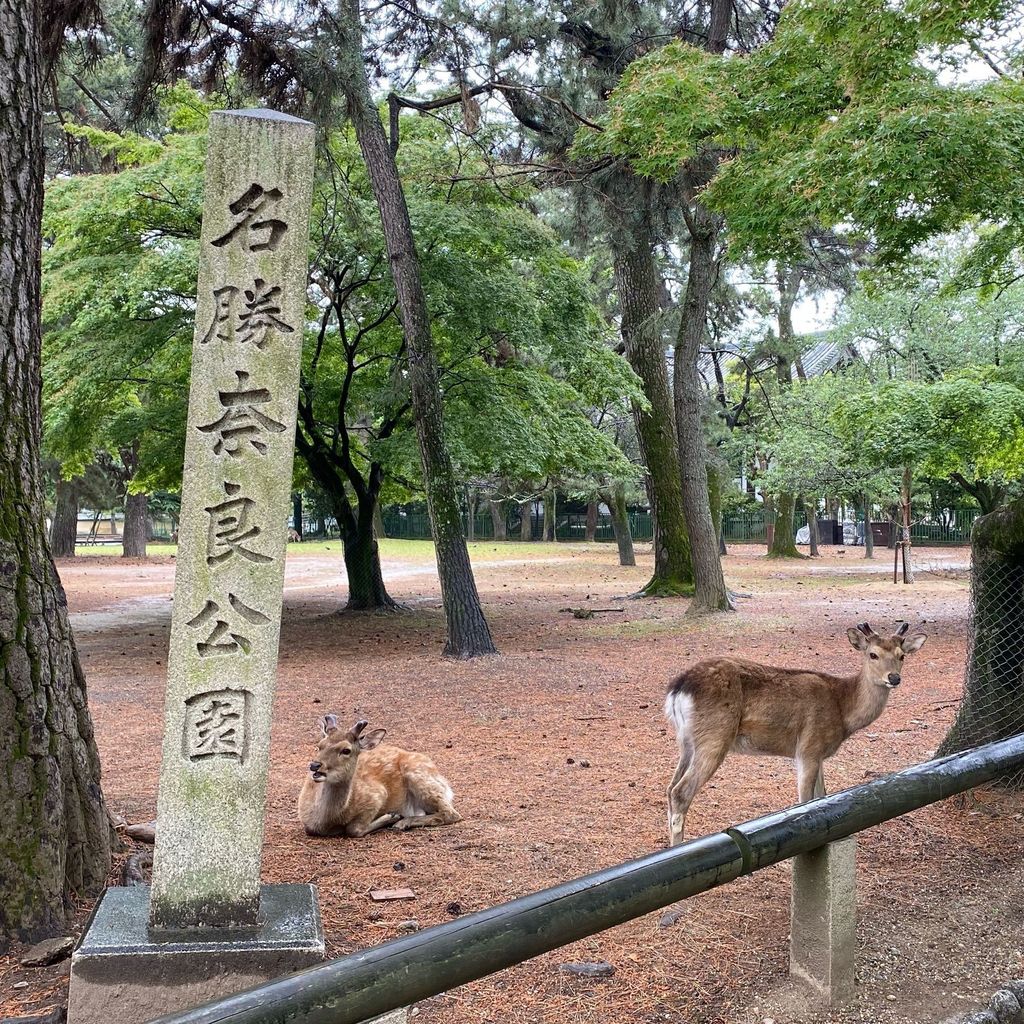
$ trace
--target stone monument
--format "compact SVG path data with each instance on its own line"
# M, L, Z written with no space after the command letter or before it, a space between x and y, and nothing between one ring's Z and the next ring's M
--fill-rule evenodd
M324 947L315 891L311 885L259 885L273 692L276 674L300 361L305 318L309 217L313 181L314 125L267 109L214 112L209 133L197 303L152 886L107 889L72 960L69 1024L134 1024L238 990L323 959Z

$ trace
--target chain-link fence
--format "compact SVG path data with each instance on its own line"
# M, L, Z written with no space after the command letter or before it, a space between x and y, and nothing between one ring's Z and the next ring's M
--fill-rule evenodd
M979 521L972 538L971 611L964 697L953 726L938 752L950 753L1024 733L1024 502L1018 502ZM1004 781L1015 788L1024 788L1023 771Z

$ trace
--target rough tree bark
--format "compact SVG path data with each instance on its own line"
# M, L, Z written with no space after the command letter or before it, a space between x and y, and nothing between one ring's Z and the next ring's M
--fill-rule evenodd
M950 730L936 753L941 756L1024 733L1024 499L1019 499L975 521L972 533L971 635L963 703ZM1018 788L1024 788L1024 773L1019 772L1010 781Z
M504 503L501 501L489 499L488 506L492 521L492 525L494 540L507 541L507 525L506 521Z
M395 159L371 95L362 50L362 36L358 0L342 0L338 7L340 72L349 116L366 166L380 216L408 354L409 383L447 627L445 655L462 658L497 653L482 609L462 528L458 487L444 433L442 404L429 315L410 218Z
M592 498L588 503L586 516L585 541L591 543L595 542L598 522L598 501Z
M719 555L724 555L728 553L725 541L722 519L722 483L720 470L712 466L708 466L708 494L709 506L713 524L718 538L718 547Z
M779 349L776 355L776 374L780 389L788 389L792 383L792 353L794 334L792 311L799 293L802 278L799 271L786 272L781 266L777 273L779 292L778 325L778 339ZM776 497L777 514L773 542L768 554L775 558L801 558L805 557L797 548L795 542L795 513L796 499L794 493L784 492Z
M520 540L524 542L528 542L532 540L532 516L533 502L531 500L520 504Z
M33 940L64 931L74 900L100 892L109 872L111 834L100 786L100 767L82 673L69 624L65 595L48 549L44 527L44 493L40 463L40 269L43 178L41 13L35 0L0 0L0 948L10 939Z
M69 558L75 556L79 507L78 483L74 480L67 481L59 477L56 484L56 504L49 539L51 553L54 558Z
M708 306L717 274L716 247L718 225L714 216L697 201L688 221L691 233L688 276L679 330L674 353L674 403L684 514L691 548L694 582L694 597L689 613L708 613L732 609L722 570L718 534L711 514L707 468L707 448L702 420L703 393L698 370L701 344L705 337Z
M476 516L477 498L475 490L467 485L466 488L466 539L471 542L476 540Z
M556 492L554 488L550 488L543 492L543 506L542 539L545 542L555 542L555 516Z
M865 528L864 537L865 559L873 559L874 555L874 541L872 529L872 503L869 498L865 494L863 501Z
M908 466L904 467L901 484L901 507L902 519L901 534L903 582L908 585L914 583L911 537L912 469Z
M148 496L144 493L128 493L125 498L124 527L122 537L122 557L145 558L147 551Z
M819 545L820 543L820 538L817 515L817 507L806 499L802 499L806 518L808 523L809 543L809 554L811 558L820 557Z
M608 505L611 515L613 531L618 549L620 566L635 566L636 562L625 494L625 486L621 484L615 488L614 492L606 492L602 494L602 500Z
M651 408L633 410L641 454L648 473L651 504L655 526L654 547L654 575L638 596L693 594L694 577L690 545L683 514L683 503L675 425L662 336L659 298L662 285L653 253L654 237L645 216L630 233L612 236L615 281L621 310L621 329L626 357L641 380ZM636 192L636 209L642 213L650 204L642 193L652 185L634 180L629 191ZM616 204L622 204L624 192L613 197Z

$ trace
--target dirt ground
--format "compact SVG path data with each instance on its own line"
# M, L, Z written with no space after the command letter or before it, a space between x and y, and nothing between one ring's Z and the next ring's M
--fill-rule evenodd
M661 714L665 684L680 669L708 654L733 653L775 664L854 672L858 662L844 631L865 618L880 631L902 619L925 622L930 636L880 720L850 739L825 768L830 792L931 757L954 713L963 678L968 590L964 550L921 550L918 583L894 586L885 552L868 564L856 548L799 564L767 561L761 547L735 547L725 560L726 579L741 596L736 614L691 622L683 600L623 601L646 580L652 559L642 548L637 569L619 568L613 546L476 544L473 553L479 587L501 656L466 664L442 661L439 585L421 548L388 542L385 566L391 592L413 610L399 616L339 615L345 592L338 551L293 547L289 552L263 867L266 882L316 882L331 956L394 938L410 919L423 928L665 847L664 791L677 751ZM665 928L656 913L419 1005L418 1020L430 1024L769 1023L825 1021L938 1022L982 1004L1001 981L1024 975L1024 801L988 790L972 801L947 801L860 834L858 849L858 998L843 1012L803 1009L788 986L789 866L771 868L689 901L677 922ZM136 563L101 555L60 565L88 681L110 808L132 823L154 818L174 559L165 556ZM453 785L464 822L452 828L380 833L360 840L306 838L297 822L294 803L317 736L315 719L327 712L388 727L390 742L432 754ZM695 802L687 826L691 835L715 831L795 801L791 761L733 755ZM34 1013L63 999L67 965L31 970L19 967L17 950L0 963L0 1015ZM612 978L582 981L557 970L561 963L598 960L614 965ZM375 905L369 889L412 887L416 901ZM563 610L569 607L617 609L579 620Z

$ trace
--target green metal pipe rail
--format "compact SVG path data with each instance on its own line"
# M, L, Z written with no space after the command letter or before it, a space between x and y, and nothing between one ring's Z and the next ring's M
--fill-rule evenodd
M535 893L395 941L391 941L193 1009L159 1018L159 1024L286 1024L354 1024L435 995L725 883L1008 774L1024 766L1024 734L916 766L885 778L783 810L708 836Z

